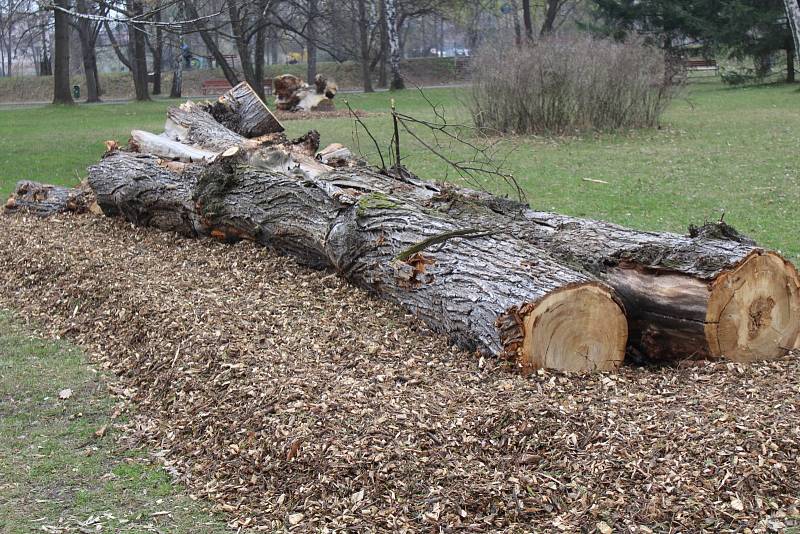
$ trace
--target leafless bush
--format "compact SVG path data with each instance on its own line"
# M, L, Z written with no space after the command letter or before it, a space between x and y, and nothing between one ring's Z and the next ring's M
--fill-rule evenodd
M636 42L620 43L583 36L555 36L524 46L493 46L483 48L475 58L472 68L473 88L469 102L475 126L510 133L543 133L560 134L585 130L614 130L622 128L653 127L676 91L678 75L662 51Z

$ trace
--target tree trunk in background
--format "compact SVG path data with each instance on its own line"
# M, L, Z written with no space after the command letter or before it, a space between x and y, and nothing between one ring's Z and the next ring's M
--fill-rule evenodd
M150 101L149 93L148 74L146 50L145 29L144 24L129 24L130 54L130 61L133 68L133 77L134 81L135 97L137 101ZM139 16L143 14L143 7L140 0L128 0L128 11L131 17Z
M533 39L532 20L531 13L530 0L522 0L523 14L523 21L525 32L525 36L530 43Z
M540 33L541 36L547 35L553 32L555 22L559 9L561 0L547 0L547 3L545 17Z
M307 75L306 79L309 84L313 84L315 78L317 73L317 32L318 4L317 0L308 0L308 17L306 45L307 49Z
M360 49L361 57L361 65L363 86L366 93L374 92L372 85L370 67L369 49L368 22L366 10L366 0L358 0Z
M389 45L390 59L392 78L390 86L390 90L397 90L404 89L405 85L403 79L400 68L401 56L399 33L397 6L397 0L383 0L385 4L386 25Z
M54 93L53 104L75 104L71 94L69 66L70 54L70 40L69 36L70 30L69 15L59 10L55 10L54 53L55 64L54 71ZM55 6L68 9L69 5L67 0L55 0Z
M156 26L155 31L155 45L151 50L153 61L153 73L154 71L152 95L161 95L162 69L163 47L163 30L160 26ZM160 1L155 4L156 14L155 12L153 19L157 22L161 22L161 3Z
M266 96L264 92L264 73L265 59L266 37L266 27L261 27L256 33L254 56L254 79L257 83L259 88L256 92L263 102L266 100Z
M53 74L53 72L50 51L50 47L48 43L47 20L47 14L44 14L44 22L40 29L41 29L42 48L40 61L39 62L39 76L49 76Z
M800 4L798 4L798 0L784 0L788 21L792 36L794 45L794 51L798 58L800 58Z
M513 23L515 34L515 45L520 46L522 42L522 33L519 15L519 8L518 4L516 0L512 0L511 4L513 11Z
M786 48L787 74L786 79L787 83L795 83L796 79L795 64L795 53L793 45Z
M228 3L228 9L231 27L234 41L239 57L243 75L245 79L262 100L265 98L263 83L263 69L262 72L262 78L257 78L255 64L259 62L259 58L254 57L255 61L251 60L250 53L250 48L245 33L245 22L241 17L241 12L238 5L232 1ZM260 61L263 64L263 49Z
M273 30L271 33L269 41L270 43L270 48L271 64L275 65L279 63L279 41Z
M173 77L170 92L170 98L180 98L182 95L183 58L181 53L182 33L179 26L178 32L174 37L175 41L172 47L172 57ZM180 19L184 17L184 13L183 9L179 7L177 15L177 18Z
M385 4L383 0L378 1L379 17L379 24L380 28L379 32L380 44L380 59L378 85L380 87L387 87L388 83L387 74L387 61L389 45L388 44L388 35L386 23L385 8Z
M86 81L87 103L100 102L100 95L99 76L97 68L96 53L96 29L88 19L79 18L76 22L81 46L82 59ZM77 12L82 13L88 13L88 8L86 0L77 0L76 5Z

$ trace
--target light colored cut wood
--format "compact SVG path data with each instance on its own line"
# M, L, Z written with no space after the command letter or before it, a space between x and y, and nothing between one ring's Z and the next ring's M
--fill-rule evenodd
M217 153L211 151L186 145L167 137L140 130L133 130L131 133L131 145L139 152L152 154L162 158L186 162L211 162L215 157Z
M608 371L617 369L623 363L627 333L627 322L623 310L614 300L609 290L598 284L585 284L550 293L543 298L524 317L525 336L518 361L522 367L529 370L548 368L572 372Z
M783 356L790 350L798 347L800 339L800 278L794 266L775 253L753 253L736 268L719 276L711 287L706 323L706 335L713 354L735 361L749 361Z

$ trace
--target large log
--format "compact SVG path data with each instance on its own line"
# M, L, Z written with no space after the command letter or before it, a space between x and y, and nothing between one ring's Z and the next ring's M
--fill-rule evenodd
M495 226L501 224L517 237L573 267L590 273L606 282L619 293L627 310L631 332L630 339L632 352L650 360L721 357L742 361L780 357L800 345L800 278L794 266L776 253L764 250L728 231L724 225L707 226L721 231L704 231L693 236L637 231L612 224L531 210L527 205L444 184L433 184L405 175L399 178L371 173L376 189L432 207L455 219ZM262 167L275 169L296 167L310 176L318 176L333 169L295 154L277 157L274 152L270 158L259 157ZM194 132L193 123L202 123L219 150L235 145L255 153L256 149L244 139L232 139L230 134L195 114L183 112L182 121ZM206 140L190 136L189 141L202 145Z
M617 290L625 303L631 327L631 349L643 357L660 360L697 357L726 357L736 361L780 357L800 344L800 281L795 267L775 253L763 250L729 232L704 232L691 236L636 231L611 224L534 211L524 205L486 194L442 184L431 184L407 175L396 177L371 173L375 188L440 211L455 219L489 225L501 225L520 239L549 252L560 261L598 277ZM180 115L180 122L188 133L182 140L203 147L210 143L215 151L237 146L249 154L249 162L261 168L300 171L310 177L319 176L333 169L307 157L284 142L265 151L263 142L255 143L226 129L199 108L188 106L170 112L170 117ZM370 174L365 169L358 169L363 179Z
M668 233L642 232L607 223L523 209L520 238L551 252L554 256L581 266L597 275L617 290L624 302L630 319L631 339L646 357L658 359L701 357L724 357L736 361L778 358L800 345L800 277L795 266L775 252L767 251L740 237L723 224L712 224L687 236Z
M331 267L356 284L400 303L436 330L447 334L460 346L513 357L526 369L550 367L574 371L615 369L623 360L627 328L623 311L609 289L592 278L561 265L520 240L485 229L468 227L376 188L375 173L333 173L312 177L249 166L245 150L232 150L208 167L186 163L180 175L173 165L165 167L158 158L121 152L112 153L90 169L89 181L105 213L122 215L132 222L190 235L214 235L228 240L249 239L291 255L314 267Z
M66 212L82 213L89 210L93 198L91 192L83 187L73 188L43 184L30 181L21 181L16 184L14 193L10 196L5 205L6 212L23 211L38 216L43 217Z
M723 223L708 224L686 236L671 233L638 231L609 223L532 210L527 205L447 184L427 184L424 189L418 187L407 192L421 199L427 197L429 206L454 218L467 220L502 219L509 232L567 264L596 276L615 289L624 303L629 322L631 351L644 359L673 361L677 359L723 357L736 361L779 358L800 345L800 277L796 268L780 255L757 246Z

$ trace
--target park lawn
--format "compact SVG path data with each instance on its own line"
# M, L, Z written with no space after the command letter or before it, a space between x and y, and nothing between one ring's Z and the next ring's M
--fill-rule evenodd
M726 221L765 245L780 250L796 262L800 257L797 228L800 223L798 161L800 150L800 93L796 86L783 85L731 88L715 82L692 83L680 98L671 104L659 129L553 138L508 136L499 142L500 154L509 154L505 168L519 179L533 208L612 221L641 229L685 231L688 225L719 219L724 215ZM17 179L33 179L57 183L75 184L85 173L85 167L100 157L105 139L114 138L124 142L132 128L161 131L167 101L151 103L0 111L0 194L7 195ZM337 99L340 110L347 99L353 107L373 113L364 120L386 153L391 135L390 99L395 98L399 112L432 119L430 107L415 89L395 93L340 94ZM371 163L379 163L376 151L362 130L356 140L351 119L338 119L286 121L289 135L299 135L311 127L321 131L323 143L340 142L354 147L357 143ZM400 135L405 165L424 178L441 178L454 175L447 165L407 136ZM429 99L444 106L452 123L469 122L465 104L468 88L426 89ZM502 191L498 179L485 181L486 188ZM465 149L456 147L451 152L456 159L470 155Z
M209 533L225 531L225 524L219 516L211 516L200 502L191 500L180 486L174 485L166 472L152 463L146 451L127 449L115 442L118 436L110 417L114 404L101 377L89 368L84 353L66 343L46 341L30 336L26 327L0 309L0 532L10 534L35 532L154 532ZM69 398L61 400L59 392L71 389ZM100 438L96 434L103 426L108 429Z

